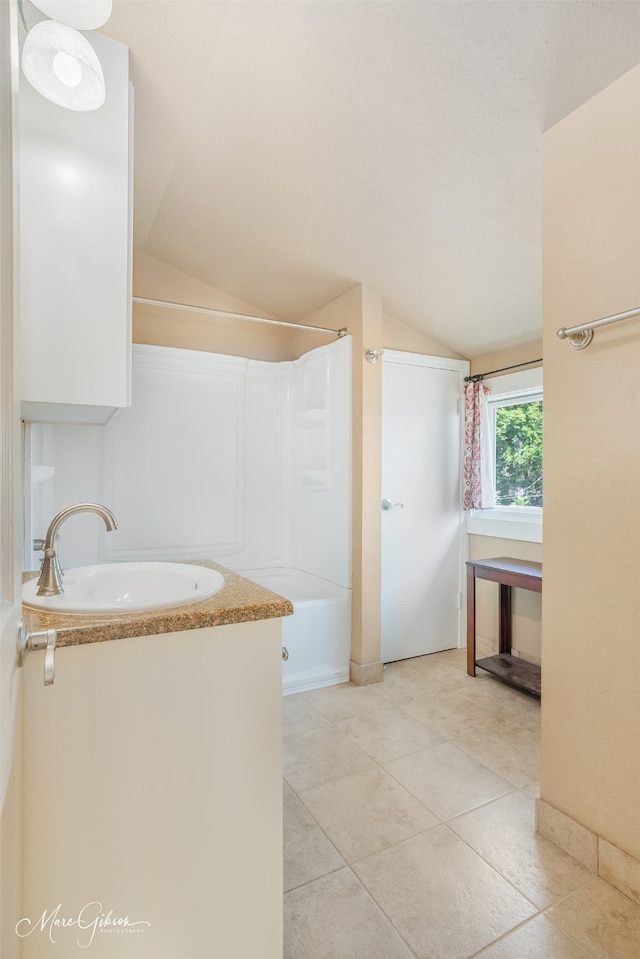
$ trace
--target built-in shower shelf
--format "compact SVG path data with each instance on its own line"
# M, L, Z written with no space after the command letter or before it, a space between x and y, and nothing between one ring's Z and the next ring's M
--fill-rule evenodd
M326 420L304 418L301 423L302 428L306 430L309 429L314 430L320 428L326 428L327 424Z
M301 415L301 425L305 428L327 427L327 409L321 410L306 410Z
M329 488L328 487L327 474L325 470L320 470L316 471L306 471L300 475L300 484L302 488L311 491L323 491Z

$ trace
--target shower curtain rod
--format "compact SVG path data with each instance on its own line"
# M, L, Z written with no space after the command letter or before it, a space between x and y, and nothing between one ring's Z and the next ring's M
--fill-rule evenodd
M348 334L348 330L344 328L339 329L325 328L293 323L274 319L219 310L172 302L133 296L131 301L141 304L213 316L273 325L300 330L304 330L321 333L329 333L341 338Z
M543 359L541 358L532 360L498 369L485 372L464 377L464 382L480 382L485 377L495 374L536 364L542 363Z
M562 328L557 331L557 336L562 340L567 339L570 345L575 349L583 349L589 345L593 338L593 330L625 319L640 316L640 308L635 308L628 311L612 315L584 324L569 328Z

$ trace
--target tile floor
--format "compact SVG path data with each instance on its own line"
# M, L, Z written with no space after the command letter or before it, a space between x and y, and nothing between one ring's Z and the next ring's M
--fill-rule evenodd
M627 959L640 958L640 908L535 832L534 821L539 775L539 702L481 673L473 680L465 674L465 650L453 650L387 666L383 685L361 687L345 684L284 697L285 959Z

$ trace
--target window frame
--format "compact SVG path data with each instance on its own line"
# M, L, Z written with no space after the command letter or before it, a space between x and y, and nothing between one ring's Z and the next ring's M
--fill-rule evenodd
M470 510L467 514L467 532L471 534L541 543L543 539L543 507L497 506L492 509ZM500 407L518 405L522 403L543 400L542 367L531 370L527 370L499 377L488 378L483 381L491 393L487 398L494 431L493 439L494 459L491 467L495 486L495 408Z

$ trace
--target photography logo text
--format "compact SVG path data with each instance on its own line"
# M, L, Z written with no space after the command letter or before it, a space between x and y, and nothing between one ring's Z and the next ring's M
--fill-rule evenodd
M62 902L49 912L45 909L40 917L34 920L28 917L21 918L16 925L15 932L19 937L24 938L38 932L47 934L50 941L54 944L56 931L65 928L76 927L78 931L77 944L82 948L88 948L95 939L96 934L141 934L151 923L143 919L132 920L127 916L115 916L113 910L104 911L102 902L94 901L83 906L76 916L65 916L62 911Z

